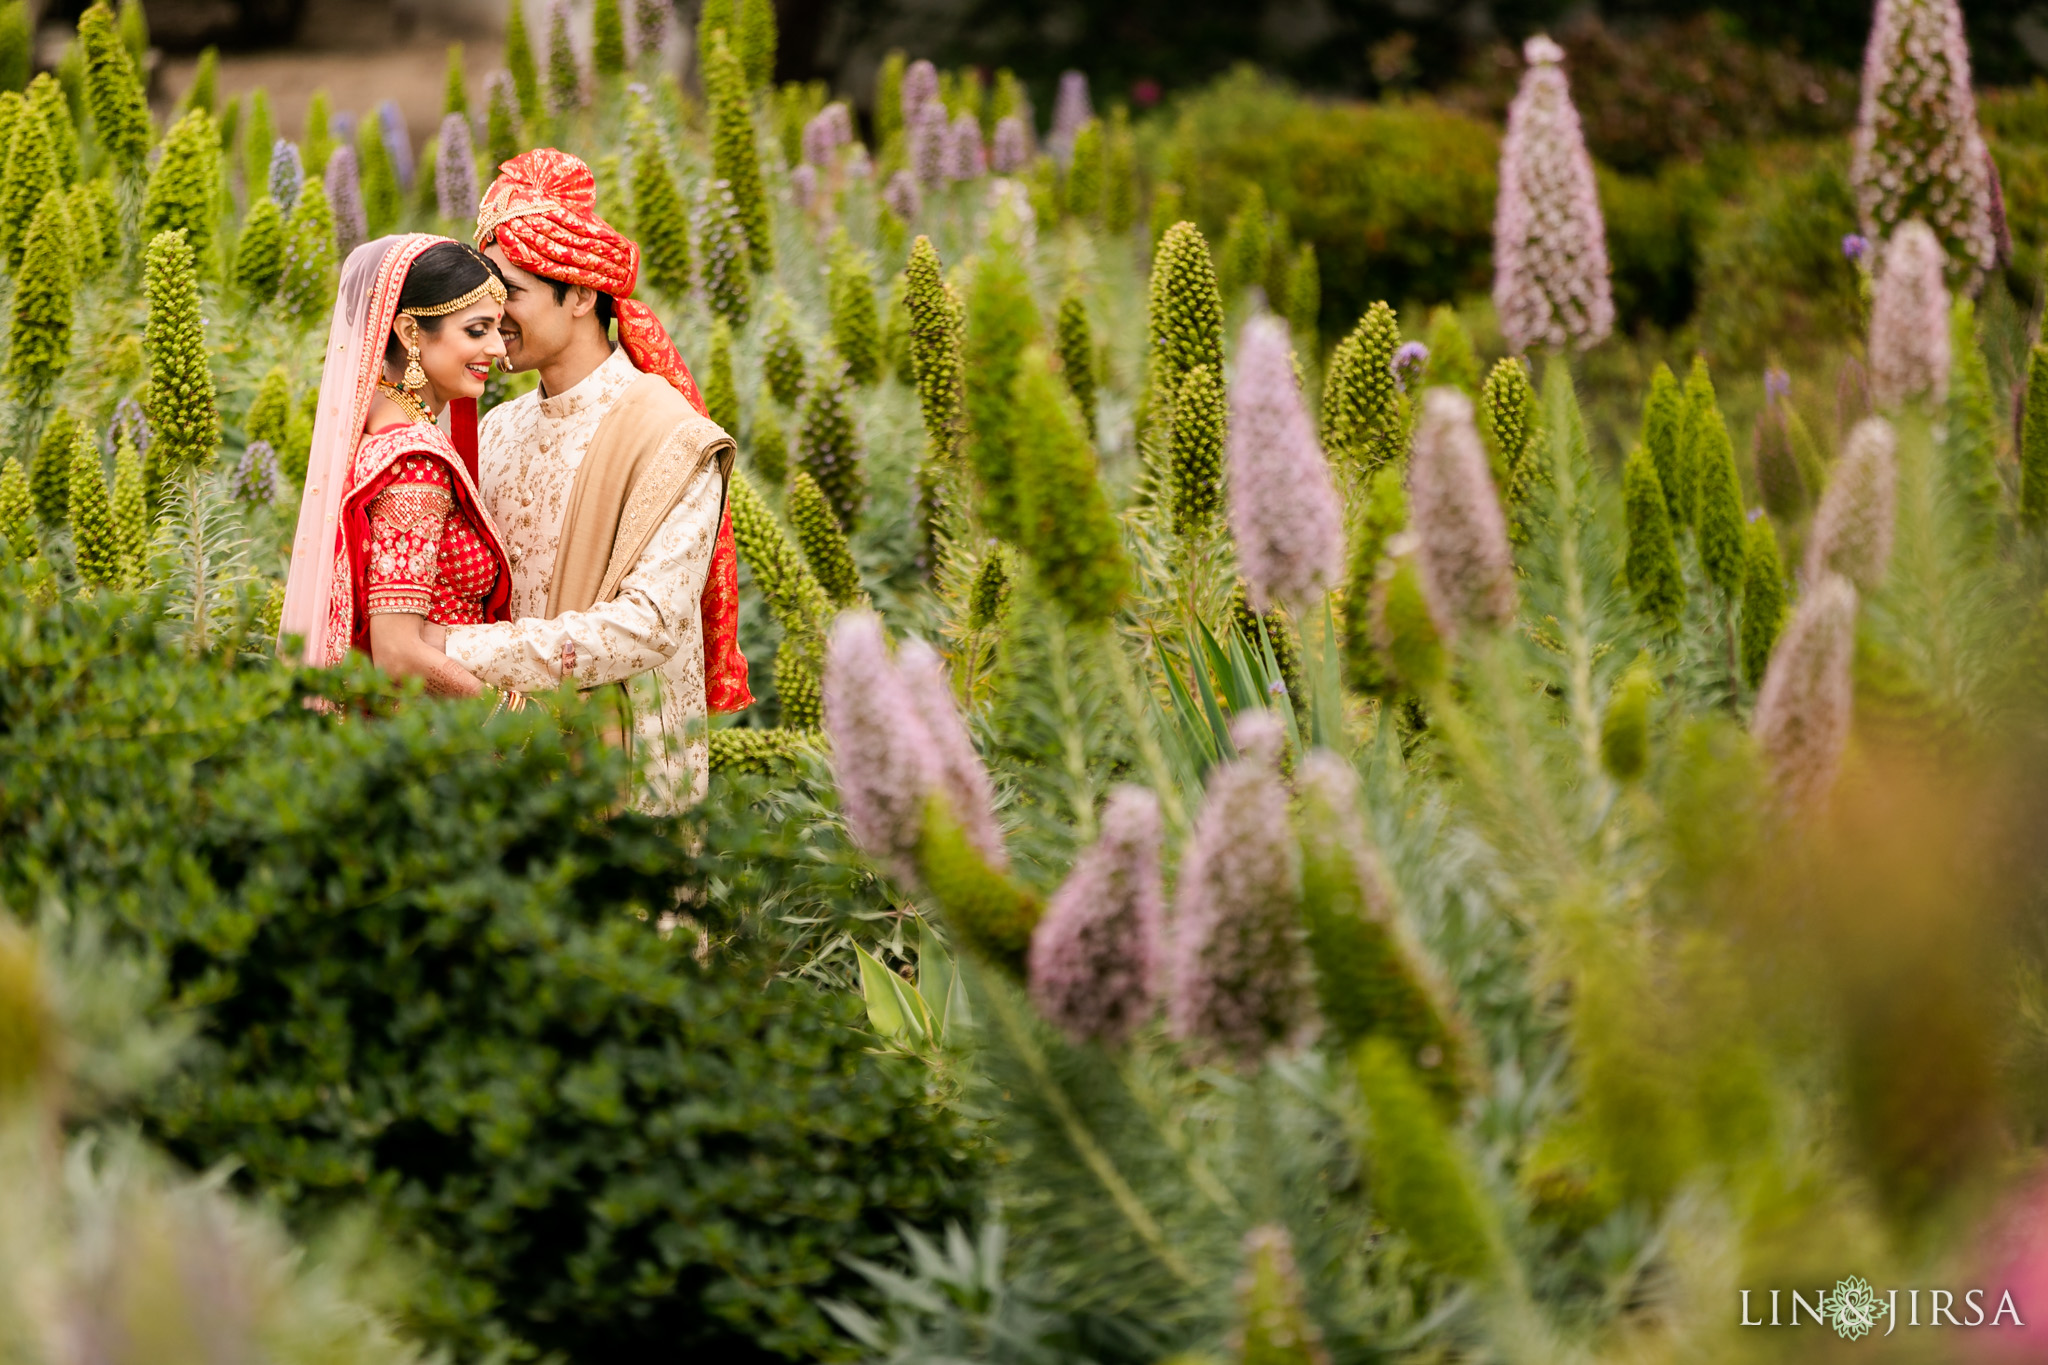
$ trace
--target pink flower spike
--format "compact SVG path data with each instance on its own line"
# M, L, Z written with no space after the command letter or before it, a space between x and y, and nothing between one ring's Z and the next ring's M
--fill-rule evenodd
M1880 409L1895 409L1909 400L1924 398L1937 406L1946 399L1951 360L1949 321L1950 299L1943 275L1946 260L1933 231L1916 218L1901 225L1883 251L1882 263L1874 286L1868 355L1873 400Z
M1415 536L1422 586L1436 616L1459 627L1504 627L1514 619L1517 598L1505 519L1496 493L1468 397L1453 388L1435 387L1425 391L1410 464L1410 529Z
M913 853L921 835L927 797L937 782L940 766L933 741L889 654L881 618L871 611L847 611L838 616L829 633L822 689L823 726L830 740L842 811L855 841L899 879L910 882L915 876Z
M1593 167L1560 61L1564 54L1557 44L1540 34L1524 44L1528 67L1510 107L1501 150L1494 236L1494 302L1505 339L1517 353L1535 346L1588 348L1611 333L1614 317L1607 250Z
M1896 503L1896 437L1890 424L1881 418L1866 418L1852 430L1815 516L1802 575L1810 585L1830 574L1840 574L1865 591L1874 590L1884 579L1892 548Z
M1174 933L1169 952L1170 976L1169 1023L1175 1035L1252 1064L1270 1047L1294 1042L1307 1020L1308 985L1299 922L1298 858L1278 768L1283 725L1271 711L1241 713L1232 728L1241 756L1212 769L1204 801L1183 854L1175 900Z
M1956 0L1877 0L1867 44L1850 171L1863 233L1883 250L1903 223L1920 217L1935 234L1952 279L1972 295L1998 255L1992 167L1978 123L1962 14Z
M1340 498L1295 376L1287 324L1269 315L1250 320L1241 334L1230 388L1226 462L1229 520L1253 605L1263 612L1276 598L1299 610L1340 580L1345 564L1345 541Z
M1042 1015L1077 1041L1093 1040L1114 1046L1149 1018L1161 983L1164 924L1164 896L1160 868L1161 823L1156 797L1144 787L1120 786L1108 798L1097 841L1078 858L1035 929L1029 951L1030 994Z
M1030 159L1028 136L1023 120L1015 115L1008 115L998 120L994 130L991 157L991 167L998 175L1012 175L1026 168Z
M1780 793L1792 808L1806 810L1820 805L1832 787L1849 737L1853 702L1851 668L1857 595L1847 578L1828 573L1815 583L1810 583L1772 653L1752 717L1751 730L1765 756Z
M1001 871L1009 865L1000 829L994 816L991 783L957 708L943 659L926 642L912 637L898 648L896 667L902 686L931 743L936 788L946 796L954 819L991 867Z

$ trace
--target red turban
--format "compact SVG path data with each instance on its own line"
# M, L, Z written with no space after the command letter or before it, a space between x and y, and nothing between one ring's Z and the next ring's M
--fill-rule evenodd
M502 164L479 207L476 241L480 248L494 240L514 265L540 277L589 287L613 296L620 340L637 369L666 378L700 414L709 415L698 388L658 317L647 305L629 297L637 282L640 248L596 215L594 179L585 162L559 150L545 148L526 152ZM738 647L737 559L729 505L723 512L701 604L707 700L711 712L735 712L751 703L746 662Z

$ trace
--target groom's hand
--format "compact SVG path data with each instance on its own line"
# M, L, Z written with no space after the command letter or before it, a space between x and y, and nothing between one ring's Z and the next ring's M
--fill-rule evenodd
M422 624L421 641L432 649L445 654L447 630L444 625L429 621Z

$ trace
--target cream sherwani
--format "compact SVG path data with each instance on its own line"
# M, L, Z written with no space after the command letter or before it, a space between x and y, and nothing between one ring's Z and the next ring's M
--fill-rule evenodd
M561 394L543 397L538 389L496 407L485 416L479 430L479 493L499 532L511 567L511 622L450 627L445 648L449 657L492 686L523 691L548 691L566 679L586 688L627 680L632 696L636 752L646 760L652 806L669 809L703 795L707 780L705 660L700 609L721 512L722 480L715 464L697 475L611 598L583 611L545 618L563 521L576 474L602 421L640 373L621 347L585 379Z

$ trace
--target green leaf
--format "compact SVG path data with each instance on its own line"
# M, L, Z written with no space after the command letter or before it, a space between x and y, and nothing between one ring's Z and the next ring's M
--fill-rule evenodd
M1218 760L1236 757L1236 750L1211 682L1209 668L1204 666L1202 652L1195 647L1195 641L1191 630L1188 640L1191 669L1210 727ZM1213 637L1208 635L1207 628L1198 621L1210 649L1216 649Z
M942 1040L951 1017L952 989L957 975L952 959L927 923L920 919L918 937L918 975L915 990L933 1020L932 1035Z
M863 997L871 1025L877 1033L890 1038L900 1038L908 1035L909 1029L901 993L894 984L900 979L857 943L853 946L859 965Z

